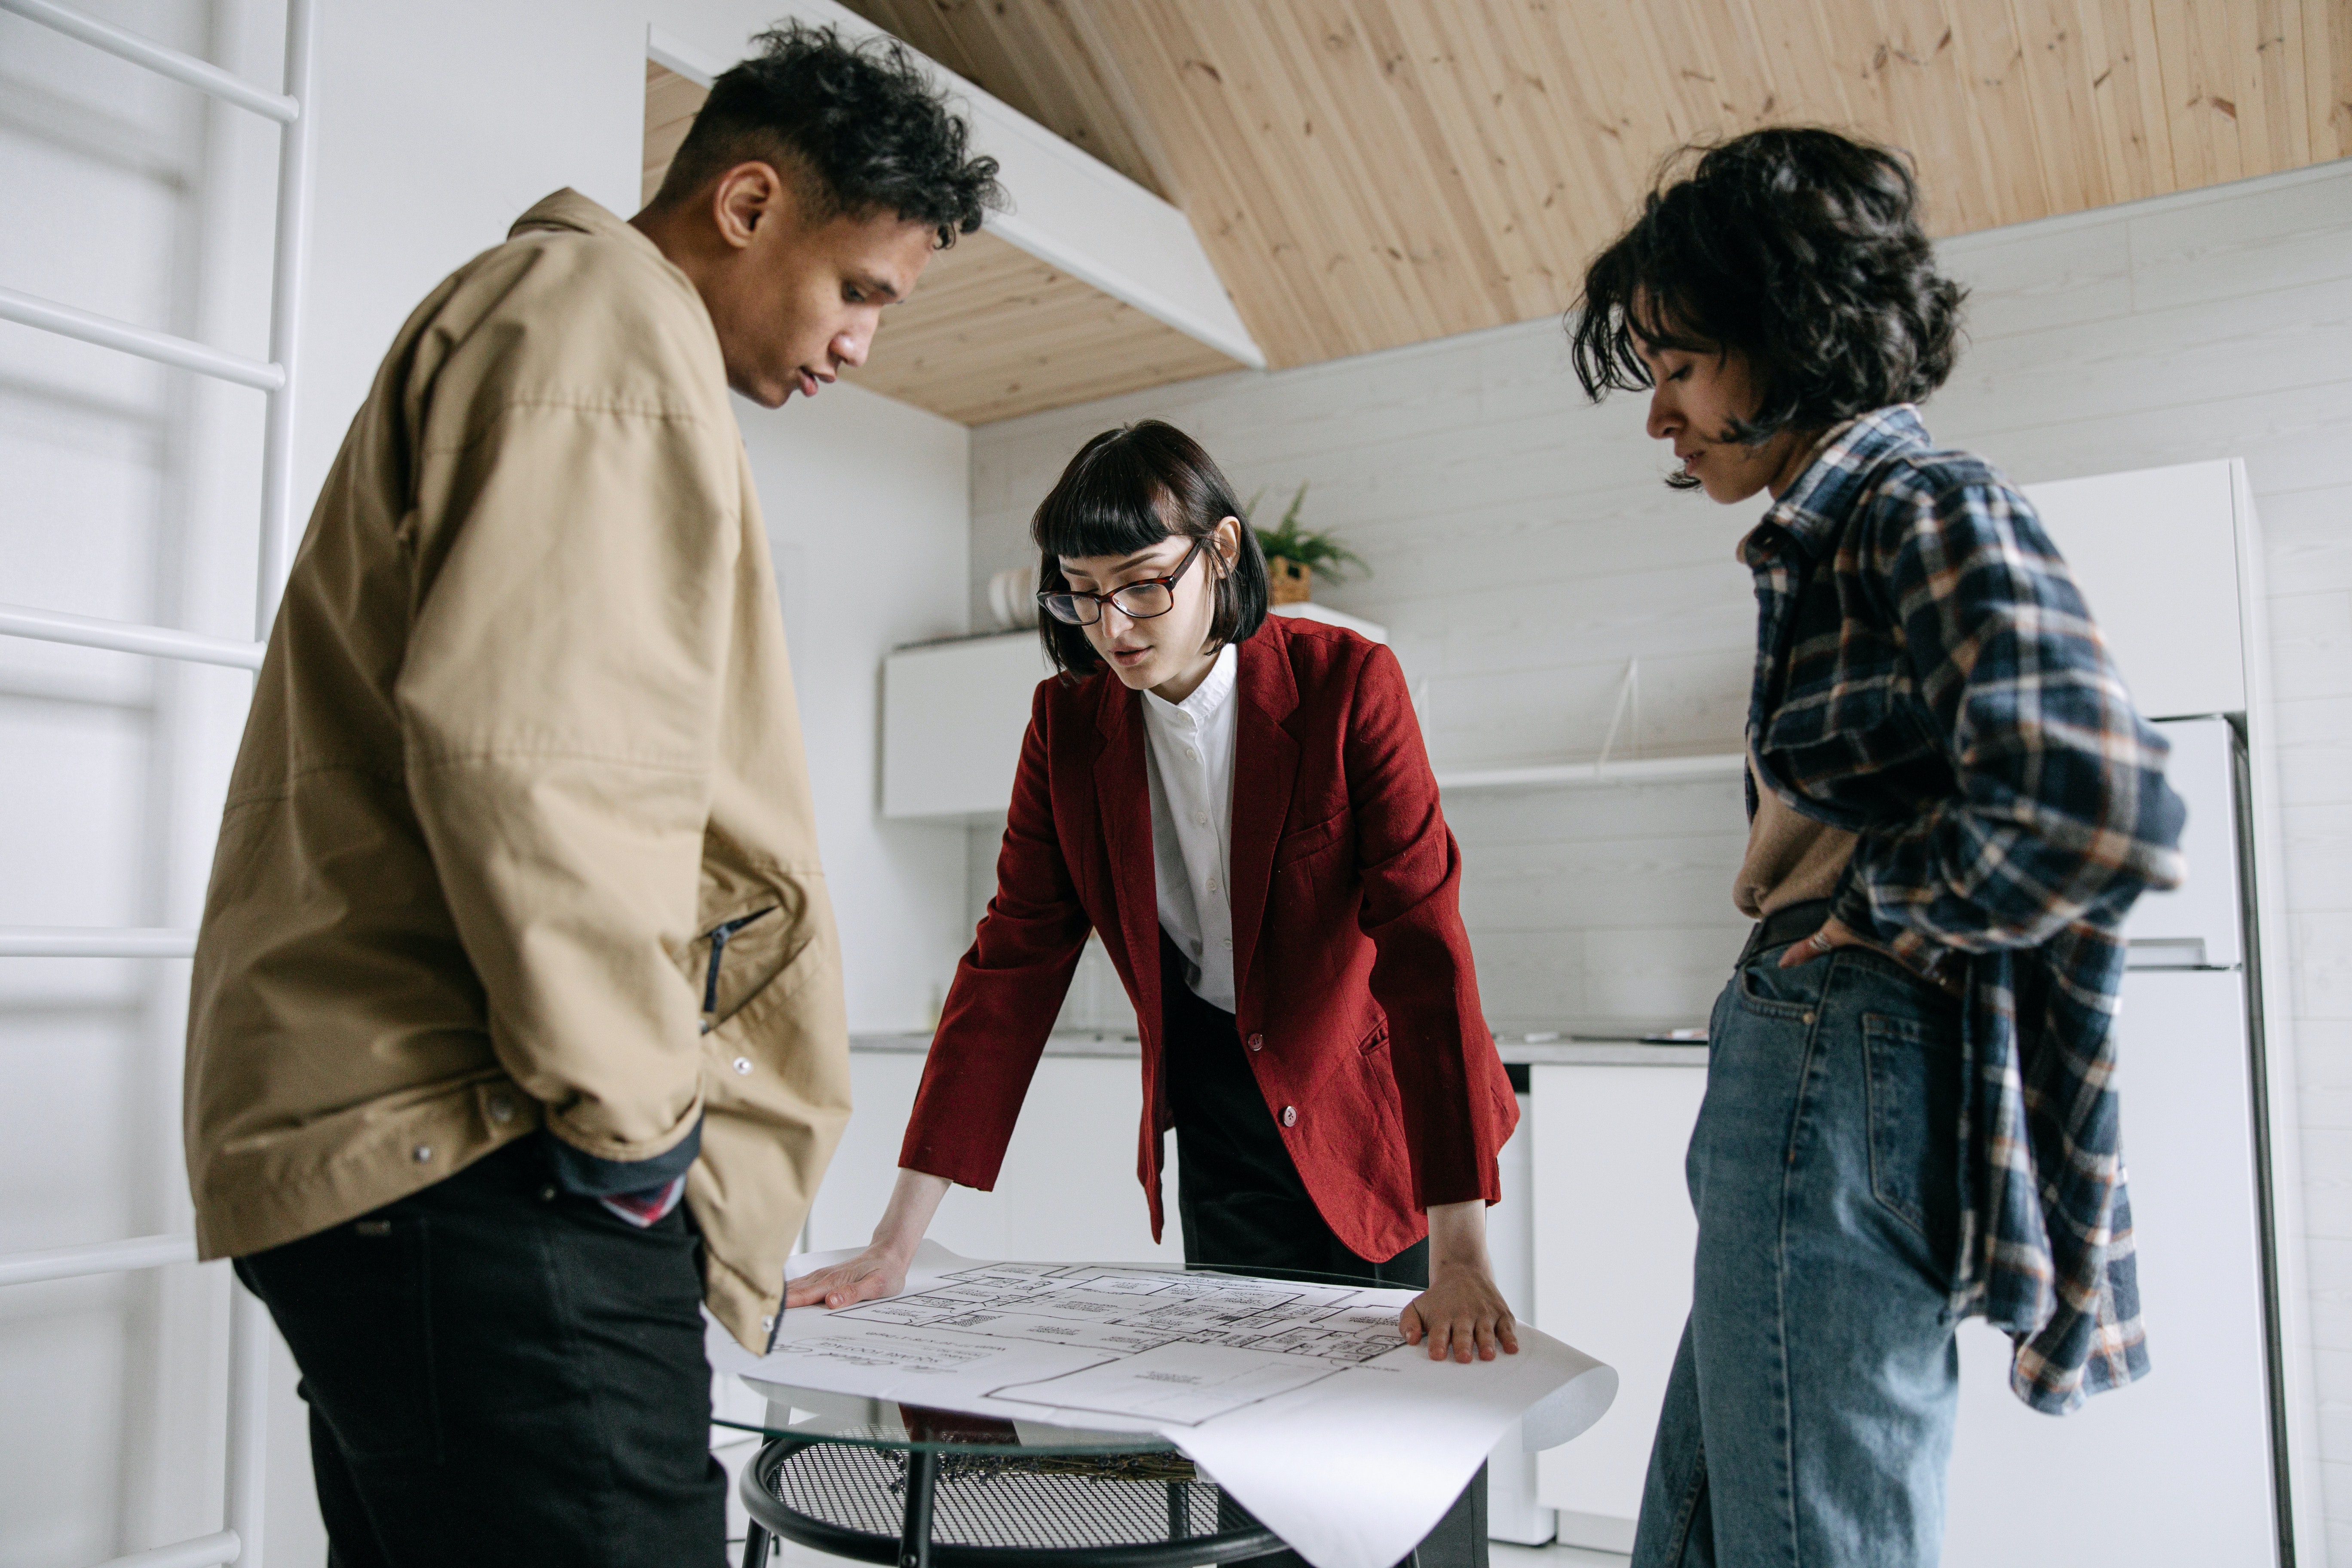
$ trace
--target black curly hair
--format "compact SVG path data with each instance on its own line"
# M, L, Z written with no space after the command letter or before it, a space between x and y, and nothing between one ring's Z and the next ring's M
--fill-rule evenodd
M986 210L1004 205L994 158L969 155L969 129L901 44L883 37L845 43L835 27L784 23L755 37L759 51L719 77L673 160L652 205L666 208L694 194L724 171L746 161L774 161L813 200L817 218L888 211L933 227L941 248L980 227Z
M1921 223L1919 188L1904 155L1822 128L1769 128L1673 155L1668 170L1694 151L1700 154L1685 178L1661 177L1633 224L1589 264L1570 326L1575 370L1587 395L1597 402L1612 390L1647 390L1653 383L1639 347L1743 355L1760 386L1759 407L1726 436L1756 446L1784 430L1818 430L1880 406L1922 400L1946 381L1957 361L1962 288L1937 272L1932 245ZM1668 482L1685 489L1699 481L1680 474Z
M1069 590L1060 557L1127 556L1173 536L1207 541L1227 517L1244 520L1245 510L1221 468L1194 439L1165 421L1147 419L1098 433L1079 449L1032 517L1031 536L1040 552L1037 584L1046 594ZM1214 604L1208 641L1213 647L1246 640L1261 627L1268 612L1269 583L1265 559L1253 530L1242 520L1236 558L1228 568L1209 550L1197 568L1214 575ZM1040 616L1039 634L1046 657L1066 679L1083 678L1103 663L1082 629L1049 616Z

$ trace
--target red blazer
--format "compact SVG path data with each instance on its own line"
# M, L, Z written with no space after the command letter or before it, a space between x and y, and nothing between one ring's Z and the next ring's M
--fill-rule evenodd
M1484 1019L1457 900L1460 867L1400 668L1390 650L1339 627L1275 616L1239 647L1230 873L1239 1033L1256 1046L1247 1058L1307 1190L1336 1236L1361 1257L1384 1260L1425 1236L1427 1205L1500 1195L1496 1154L1517 1123L1517 1101ZM1161 1135L1171 1121L1161 1083L1162 987L1183 980L1162 975L1142 699L1105 668L1076 683L1051 678L1036 689L998 864L999 888L952 982L902 1147L901 1165L990 1189L1089 930L1097 931L1138 1013L1144 1094L1138 1164L1156 1238L1161 1230Z

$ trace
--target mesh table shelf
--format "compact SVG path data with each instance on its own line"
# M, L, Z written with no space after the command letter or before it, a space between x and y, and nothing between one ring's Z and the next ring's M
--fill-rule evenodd
M1280 1541L1168 1448L1109 1453L964 1451L958 1447L877 1447L853 1439L787 1436L769 1442L744 1473L740 1491L755 1526L744 1557L745 1568L761 1568L770 1534L853 1560L941 1568L992 1568L1013 1564L1064 1563L1089 1568L1153 1568L1241 1562L1282 1551Z

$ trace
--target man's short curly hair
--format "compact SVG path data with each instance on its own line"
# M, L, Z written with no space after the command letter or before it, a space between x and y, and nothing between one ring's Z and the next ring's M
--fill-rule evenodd
M1685 178L1661 177L1632 226L1589 264L1571 330L1576 374L1590 397L1652 385L1639 346L1743 355L1760 386L1759 408L1729 434L1755 445L1785 429L1821 429L1876 407L1922 400L1946 381L1957 361L1962 288L1937 272L1932 245L1921 223L1917 184L1903 155L1822 128L1776 128L1752 132L1703 151Z
M757 35L759 52L719 76L669 167L653 205L667 207L693 195L726 170L747 161L772 162L813 200L817 218L888 211L932 227L942 248L980 227L986 210L1004 204L995 159L969 153L970 129L901 44L882 37L845 43L835 28L793 21Z

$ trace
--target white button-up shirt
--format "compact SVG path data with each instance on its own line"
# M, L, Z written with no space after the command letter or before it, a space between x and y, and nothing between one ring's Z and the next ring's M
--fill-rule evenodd
M1230 896L1230 829L1234 763L1236 649L1229 643L1219 653L1209 673L1183 702L1172 704L1147 690L1143 695L1150 766L1148 770L1160 923L1189 962L1185 984L1203 1000L1231 1013L1236 1006Z

